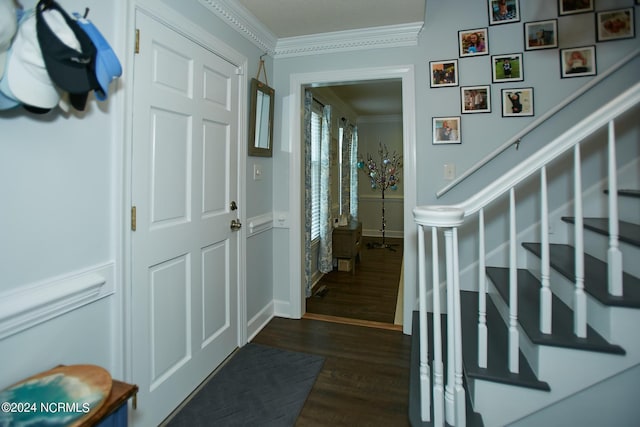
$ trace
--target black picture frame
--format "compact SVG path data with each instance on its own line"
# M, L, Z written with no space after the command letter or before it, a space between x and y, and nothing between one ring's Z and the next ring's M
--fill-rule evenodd
M447 117L432 117L433 136L432 143L433 145L452 144L461 144L461 134L460 130L461 126L461 120L460 116L451 116Z
M558 23L557 19L551 19L549 20L535 21L524 23L524 43L526 51L548 49L558 48Z
M516 88L502 89L501 93L502 105L502 117L527 117L534 116L534 106L533 87L524 87L522 88Z
M601 42L625 39L635 38L635 7L624 8L601 11L596 13L596 41Z
M491 112L491 85L479 85L477 86L460 86L461 94L461 114L487 113Z
M488 4L489 25L496 25L512 23L520 21L520 13L519 0L488 0L487 6Z
M458 86L458 59L450 59L452 60L434 61L430 61L430 88L451 87Z
M494 55L491 56L492 77L492 83L502 83L520 81L524 81L524 74L523 53L510 53L512 54Z
M480 28L458 31L459 57L465 57L480 56L489 54L488 28L484 27L485 28Z
M560 16L593 12L594 10L594 0L558 0L558 15Z
M568 78L588 76L592 76L597 74L596 48L594 44L590 46L575 47L562 49L559 51L560 57L560 66L561 78Z

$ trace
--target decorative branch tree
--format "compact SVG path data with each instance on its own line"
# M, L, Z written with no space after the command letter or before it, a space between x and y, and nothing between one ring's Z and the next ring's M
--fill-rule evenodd
M392 245L387 244L385 240L386 223L385 216L385 193L388 189L395 191L400 180L400 172L402 168L402 156L397 155L395 151L390 156L387 146L379 142L378 158L374 159L372 155L368 153L366 161L360 160L357 164L358 169L365 173L369 179L372 190L381 192L381 202L382 207L381 218L382 243L378 244L370 244L369 247L376 248L386 248L395 251Z

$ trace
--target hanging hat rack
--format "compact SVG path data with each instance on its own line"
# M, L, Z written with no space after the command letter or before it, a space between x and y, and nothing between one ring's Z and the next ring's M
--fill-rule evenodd
M258 71L256 76L256 80L261 81L260 78L261 71L263 72L264 76L264 82L268 87L268 81L266 71L266 67L265 69L263 57L267 55L267 53L264 53L264 54L260 56L259 62L259 66Z

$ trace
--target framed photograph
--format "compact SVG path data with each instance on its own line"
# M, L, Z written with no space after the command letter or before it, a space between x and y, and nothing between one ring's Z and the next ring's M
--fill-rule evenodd
M591 12L594 11L594 0L558 0L558 16L583 13Z
M501 93L502 95L502 117L515 117L532 116L534 115L534 111L533 88L529 87L530 88L520 88L502 89Z
M452 60L442 61L434 61L430 62L431 84L433 88L441 87L458 86L458 64L456 59Z
M461 144L460 127L460 117L433 117L433 144Z
M596 13L596 32L597 36L596 40L599 42L630 38L635 38L634 7L630 8L603 11Z
M561 49L560 52L561 76L563 78L587 76L596 75L596 61L595 46L583 46L585 47L580 47Z
M534 50L556 48L558 47L558 37L557 22L556 18L551 20L529 22L524 24L525 44L525 50Z
M490 93L490 88L489 84L484 86L471 86L461 87L461 98L462 112L463 114L470 113L487 113L491 112Z
M494 25L510 23L515 22L519 22L520 20L519 0L488 0L489 24Z
M489 53L487 28L480 28L476 29L459 31L459 56L463 57L485 55Z
M498 55L492 56L492 82L497 83L519 81L524 81L523 70L523 58L521 53L512 53L514 54Z

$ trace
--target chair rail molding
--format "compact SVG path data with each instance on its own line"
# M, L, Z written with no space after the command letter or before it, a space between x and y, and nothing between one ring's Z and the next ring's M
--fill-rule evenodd
M0 340L7 337L113 294L115 290L114 281L114 262L92 267L86 270L75 272L30 285L23 286L0 294Z

